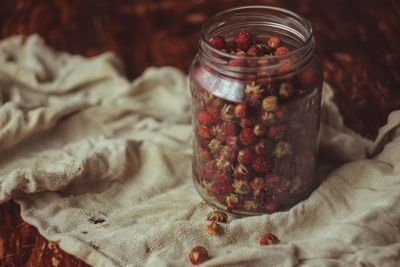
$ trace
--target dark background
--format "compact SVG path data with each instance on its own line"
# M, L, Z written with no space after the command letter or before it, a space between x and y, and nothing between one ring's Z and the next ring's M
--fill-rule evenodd
M209 16L219 11L235 6L255 4L271 5L287 8L308 18L312 22L317 44L317 52L324 68L325 81L331 84L335 91L335 98L346 124L361 135L373 139L391 111L400 108L400 1L358 0L315 1L309 0L286 1L192 0L174 0L156 1L142 0L132 1L112 0L57 0L53 1L4 0L0 1L0 38L16 34L39 33L49 44L57 49L88 56L93 56L110 49L122 58L125 64L128 78L134 79L148 66L173 65L186 72L196 52L199 32L202 24ZM41 237L35 229L21 220L19 208L14 202L10 201L0 206L0 266L86 266L86 264L63 252L54 244Z

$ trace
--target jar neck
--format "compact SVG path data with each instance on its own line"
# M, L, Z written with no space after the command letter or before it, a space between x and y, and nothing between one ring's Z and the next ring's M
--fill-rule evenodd
M217 14L209 19L202 27L199 45L200 62L221 75L239 79L247 75L256 74L271 78L280 78L298 71L312 59L315 51L315 44L311 24L304 18L290 11L280 8L261 6L250 6L237 8L227 10ZM258 57L240 56L232 55L218 50L211 46L208 41L212 36L221 35L225 37L228 42L232 42L235 33L243 30L248 31L260 40L266 39L271 36L279 36L283 42L291 47L290 52L282 56L270 56L272 55ZM245 66L232 66L228 63L233 60L240 60L245 62Z

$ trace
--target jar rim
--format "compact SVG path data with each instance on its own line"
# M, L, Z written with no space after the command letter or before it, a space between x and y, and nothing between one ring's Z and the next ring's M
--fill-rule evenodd
M273 59L284 58L288 58L299 52L303 48L308 46L312 43L313 39L313 30L310 22L304 17L298 14L287 9L282 8L278 7L257 5L251 5L249 6L244 6L232 8L219 12L212 16L202 25L200 33L200 42L203 42L207 49L208 49L218 56L222 56L233 60L237 59L254 60L262 59L264 57L262 56L251 57L246 55L244 56L238 56L223 52L213 47L208 41L206 35L206 31L213 23L217 18L221 17L230 13L234 14L235 12L239 11L254 10L258 9L259 10L280 12L283 14L294 17L300 22L302 22L302 26L307 30L307 35L305 39L301 45L290 51L286 54L282 56L278 55L269 55L268 58Z

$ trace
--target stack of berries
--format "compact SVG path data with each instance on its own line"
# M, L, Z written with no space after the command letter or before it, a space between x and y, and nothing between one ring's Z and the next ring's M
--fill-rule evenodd
M312 182L315 168L315 153L318 128L319 94L315 93L320 77L315 67L307 66L288 78L282 79L266 79L261 73L243 82L243 98L241 102L232 102L214 95L209 88L204 88L198 83L192 88L195 132L195 150L194 175L197 187L205 199L229 211L241 213L271 213L289 205L289 200L298 195ZM222 36L214 36L209 40L209 44L220 51L245 58L254 57L259 58L258 62L267 62L272 57L288 55L290 50L278 36L270 37L264 43L256 42L249 32L239 31L234 39L233 43L230 47ZM250 60L232 59L227 63L231 66L244 67Z

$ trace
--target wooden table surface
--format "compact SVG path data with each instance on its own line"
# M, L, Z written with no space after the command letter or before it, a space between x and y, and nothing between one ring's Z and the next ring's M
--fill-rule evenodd
M38 33L51 45L60 50L92 56L108 50L113 50L124 60L129 78L133 79L149 66L173 65L186 72L191 61L196 52L200 26L211 15L221 10L240 5L258 4L278 6L290 9L308 18L313 25L317 44L317 50L324 68L325 80L331 84L335 90L335 97L346 124L362 135L371 138L375 137L380 126L384 124L388 115L393 109L400 109L400 0L382 1L347 0L325 1L300 0L294 1L274 1L194 0L190 1L178 0L151 1L147 0L128 1L68 0L42 1L36 0L3 0L0 4L0 37L4 38L13 34L23 34ZM57 245L46 240L35 229L24 222L19 215L20 209L12 200L0 205L0 266L87 266L86 264L62 251Z

